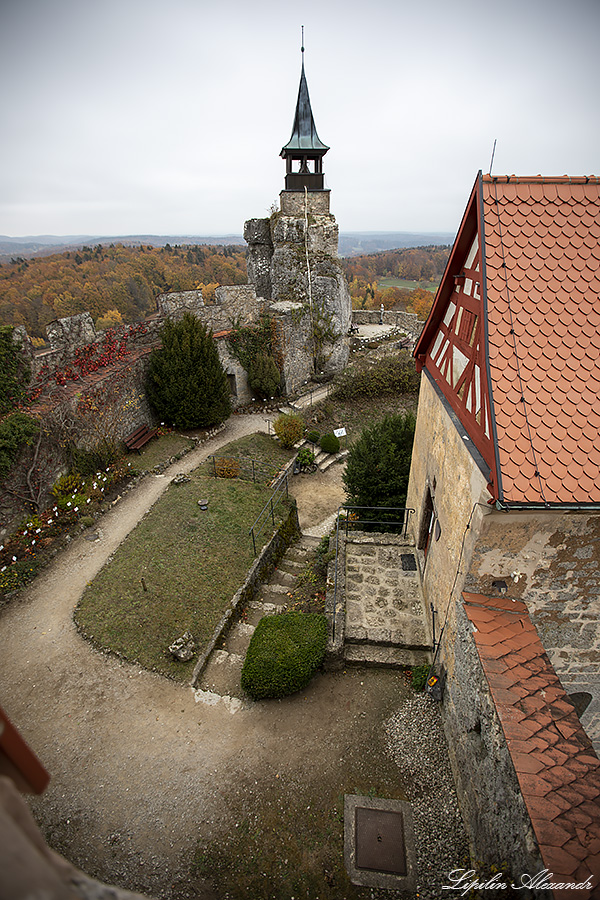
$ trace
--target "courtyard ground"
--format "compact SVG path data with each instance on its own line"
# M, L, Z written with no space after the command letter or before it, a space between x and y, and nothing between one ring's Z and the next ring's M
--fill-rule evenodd
M219 446L254 430L267 428L266 421L255 415L232 417L224 431L159 476L148 476L100 520L98 541L75 540L0 617L0 679L3 707L52 774L50 787L30 805L50 844L91 876L166 900L222 900L236 897L337 900L378 896L369 889L351 887L345 876L341 843L343 796L347 792L410 800L423 809L421 830L429 831L433 854L423 856L421 898L437 898L443 872L463 864L464 838L457 824L456 801L447 775L445 752L425 697L415 698L400 672L358 669L318 675L307 690L285 700L259 703L232 713L222 704L212 707L196 703L192 689L95 651L75 630L71 613L85 588L177 472L190 471ZM340 466L333 466L330 476L302 476L293 483L303 528L315 527L343 502ZM402 751L402 735L411 739Z

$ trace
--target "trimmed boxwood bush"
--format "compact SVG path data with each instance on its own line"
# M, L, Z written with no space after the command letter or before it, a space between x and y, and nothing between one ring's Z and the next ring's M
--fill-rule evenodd
M288 612L277 615L263 617L257 626L250 642L241 674L241 685L245 692L255 700L284 697L305 687L323 662L327 641L327 622L325 616L319 613Z
M327 433L320 438L320 447L322 451L330 454L337 453L340 448L340 443L338 438L332 433Z
M318 442L320 438L320 431L312 429L307 432L306 438L308 441L314 444Z

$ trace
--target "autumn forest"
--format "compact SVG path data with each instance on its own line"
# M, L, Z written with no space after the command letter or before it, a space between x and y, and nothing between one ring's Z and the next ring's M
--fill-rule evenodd
M122 323L139 321L156 310L156 296L165 292L201 289L206 303L213 300L216 286L231 284L244 284L247 280L244 248L234 246L126 246L119 244L107 246L98 245L32 259L18 257L0 266L0 325L24 325L36 345L42 346L46 337L45 326L54 319L89 311L99 330L114 327ZM359 308L404 307L424 318L428 312L448 257L449 248L433 246L389 251L342 260L348 281L354 307Z

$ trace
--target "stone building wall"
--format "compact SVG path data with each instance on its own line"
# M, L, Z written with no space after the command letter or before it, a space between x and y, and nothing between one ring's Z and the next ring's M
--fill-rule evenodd
M443 703L443 718L462 815L469 835L473 859L482 864L477 867L481 873L487 871L493 865L508 864L510 877L517 885L524 873L534 874L544 869L528 812L522 796L514 767L472 636L471 626L463 607L459 603L454 634L455 677L448 680ZM547 892L539 892L539 900L552 896Z
M455 607L460 600L464 577L484 516L491 514L484 461L475 459L478 455L471 442L463 438L464 432L451 409L436 390L424 370L422 376L406 506L416 511L409 524L413 529L422 576L425 606L431 616L431 603L435 611L435 628L430 620L430 627L438 637L442 622L445 627L440 659L451 677L453 670L453 649L455 622ZM430 499L434 508L438 527L434 525L426 557L423 548L426 536L427 504Z

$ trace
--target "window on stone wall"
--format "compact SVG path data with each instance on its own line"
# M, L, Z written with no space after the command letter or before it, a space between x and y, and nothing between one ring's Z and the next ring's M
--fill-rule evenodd
M230 392L233 396L237 397L237 385L236 378L235 374L227 374L227 378L229 383Z

